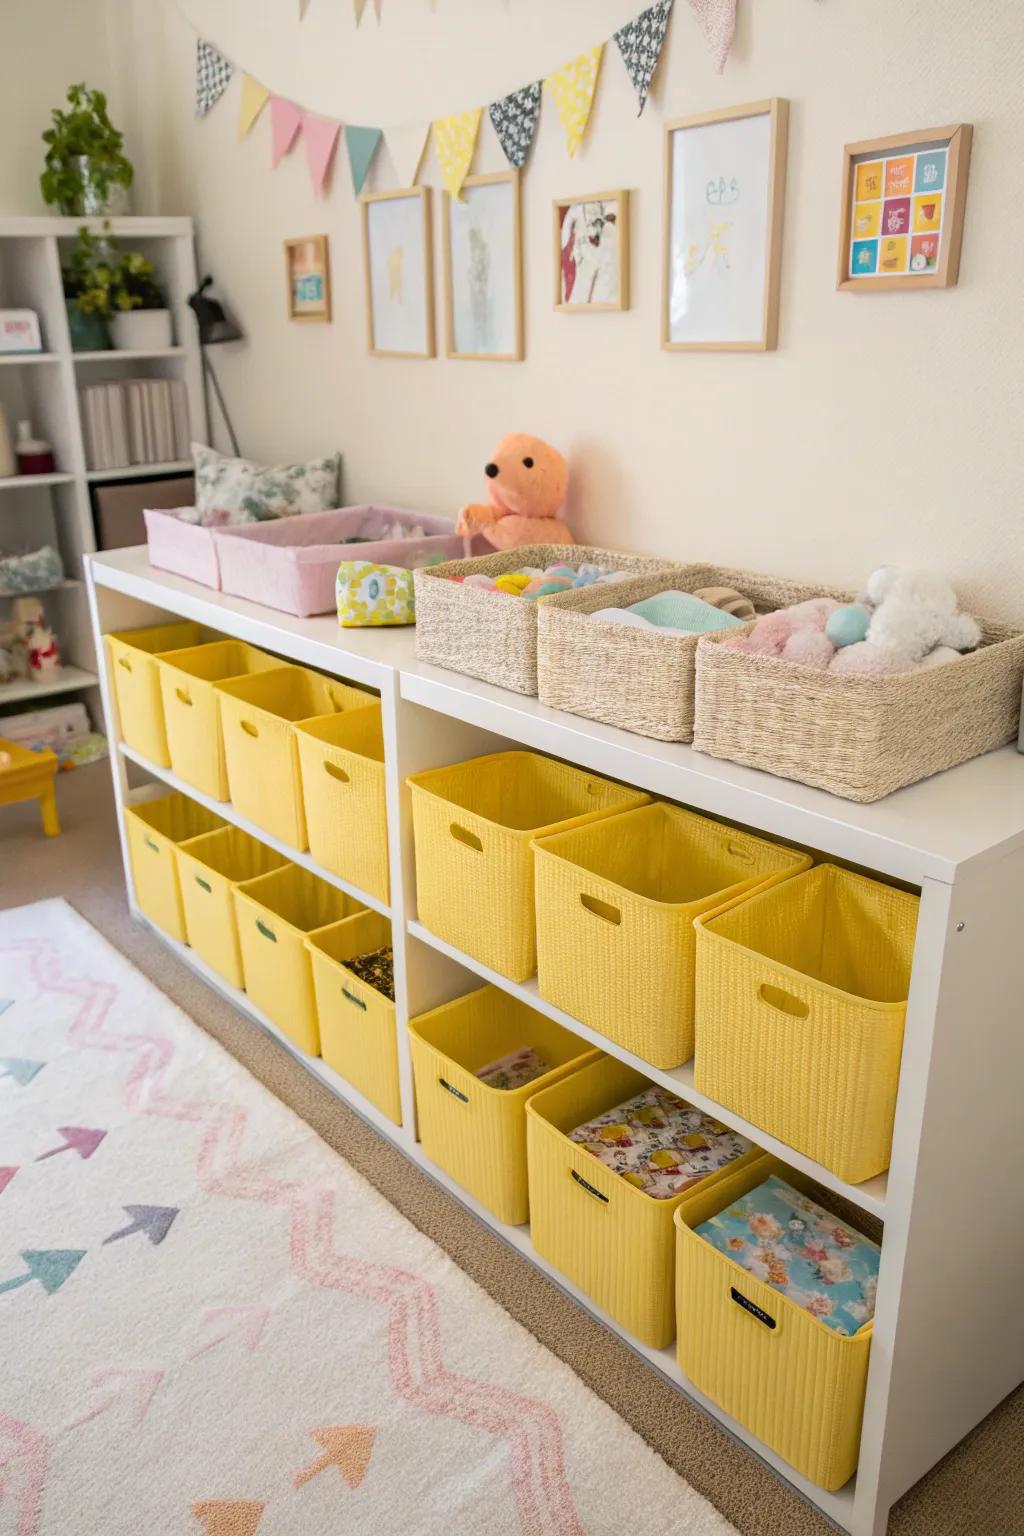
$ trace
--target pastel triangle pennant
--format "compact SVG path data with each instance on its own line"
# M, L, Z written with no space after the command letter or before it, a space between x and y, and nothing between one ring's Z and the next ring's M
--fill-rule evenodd
M271 96L270 101L272 145L272 167L276 168L292 147L301 125L303 116L302 109L293 103L282 98Z
M261 84L243 72L237 132L239 141L245 138L250 131L269 97L269 91Z
M352 125L345 125L345 142L349 160L354 192L358 196L362 189L372 160L382 136L382 129Z
M430 125L428 121L387 128L383 132L385 146L390 157L396 174L396 184L400 187L415 186Z
M734 36L736 16L736 0L689 0L690 5L701 22L718 73L723 71Z
M299 18L303 20L309 5L310 0L298 0Z
M443 186L457 200L473 159L482 111L480 107L436 120L433 125L434 145L440 169Z
M614 33L615 40L639 101L638 115L643 112L652 79L660 57L672 7L672 0L660 0L639 14L636 18Z
M565 64L545 79L544 84L553 97L566 139L569 156L575 156L583 137L589 119L603 52L603 44L598 44Z
M522 168L529 152L537 126L541 93L541 82L537 81L511 93L488 107L489 118L508 161L516 170Z
M229 83L233 73L233 67L213 46L201 39L196 39L195 110L197 117L204 117L220 98Z
M302 115L303 136L307 160L315 194L322 194L329 172L341 126L339 122L308 113Z
M384 0L373 0L374 8L378 23L380 22L381 18Z
M354 9L356 26L358 27L361 21L363 13L367 4L367 0L354 0Z

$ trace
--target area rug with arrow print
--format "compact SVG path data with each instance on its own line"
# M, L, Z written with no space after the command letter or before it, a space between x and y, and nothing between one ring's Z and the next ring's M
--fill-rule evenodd
M439 1249L60 900L0 912L0 1536L549 1536L607 1536L641 1528L645 1536L736 1536L731 1526L571 1372L479 1288Z

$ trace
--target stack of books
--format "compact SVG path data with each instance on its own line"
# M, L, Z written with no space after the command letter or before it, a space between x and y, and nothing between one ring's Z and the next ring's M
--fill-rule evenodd
M188 458L190 451L190 430L187 393L183 379L144 378L94 384L83 387L80 393L81 415L88 469L101 470L182 460Z

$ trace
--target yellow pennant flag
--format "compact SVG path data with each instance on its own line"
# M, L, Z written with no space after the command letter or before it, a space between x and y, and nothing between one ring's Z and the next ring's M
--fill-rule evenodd
M433 127L434 144L444 187L457 200L473 159L482 109L477 108L434 121Z
M242 140L250 131L269 97L269 90L248 75L243 73L238 122L238 139Z
M599 44L570 61L544 80L544 84L554 98L558 115L564 129L569 156L574 156L582 140L590 114L603 51L603 44Z

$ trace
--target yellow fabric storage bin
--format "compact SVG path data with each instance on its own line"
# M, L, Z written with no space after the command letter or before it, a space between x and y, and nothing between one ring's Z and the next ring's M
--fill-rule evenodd
M888 1168L919 897L825 863L697 921L696 1042L695 1081L697 1088L850 1182L861 1183Z
M357 901L293 863L283 867L233 887L245 989L252 1002L305 1053L319 1056L320 1044L310 956L304 938L363 909Z
M559 761L528 752L512 751L487 756L413 775L408 781L412 791L419 920L434 934L513 981L525 981L536 970L536 935L533 839L567 829L647 802L650 797Z
M775 1174L827 1206L827 1196L794 1171L766 1154L744 1169L735 1164L715 1191L713 1209L698 1209L685 1202L676 1213L676 1253L677 1359L683 1374L700 1390L813 1483L834 1492L856 1472L872 1331L870 1322L852 1336L840 1334L726 1256L691 1230ZM746 1308L745 1301L757 1308L765 1320Z
M414 1077L419 1137L426 1155L502 1221L516 1226L529 1220L525 1107L532 1095L598 1055L570 1032L494 986L489 985L413 1019L408 1025ZM528 1046L534 1048L552 1070L517 1089L503 1090L486 1085L475 1072L513 1051Z
M159 928L180 942L187 942L175 849L177 844L224 826L220 817L183 794L173 794L125 808L124 817L136 902L145 915Z
M654 803L535 842L538 980L541 996L655 1066L674 1068L694 1055L694 918L765 882L773 883L809 866L811 857L666 803Z
M163 654L156 659L161 695L170 765L179 778L220 802L229 797L218 701L213 682L282 666L279 659L238 640L220 640Z
M322 1059L398 1126L402 1124L394 1001L347 969L346 961L393 943L390 922L371 910L346 919L311 936L306 941L311 958Z
M675 1331L673 1214L682 1205L693 1206L702 1221L719 1209L712 1196L725 1177L763 1155L754 1149L670 1200L651 1198L568 1137L572 1130L650 1087L647 1077L612 1058L601 1055L577 1072L532 1097L526 1107L531 1238L535 1250L634 1335L653 1348L670 1345Z
M170 767L170 759L165 731L159 675L155 657L159 652L198 645L210 636L203 627L191 621L177 622L108 634L104 637L108 655L110 677L117 705L121 740L157 766Z
M297 744L292 722L354 709L361 709L378 702L375 696L301 667L284 665L268 671L214 683L219 702L230 799L244 817L300 852L309 847L302 798Z
M317 863L384 902L389 901L389 874L382 723L380 702L372 699L370 707L301 722L295 727L310 852Z
M177 847L177 862L187 942L215 971L234 987L242 989L244 984L233 893L233 885L281 867L287 862L284 857L236 827L226 826L218 830L189 840Z

